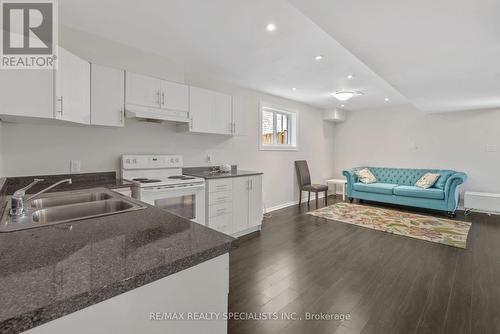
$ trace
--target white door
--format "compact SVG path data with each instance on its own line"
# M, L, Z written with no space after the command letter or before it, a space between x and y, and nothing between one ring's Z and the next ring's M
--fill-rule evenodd
M46 118L54 118L54 70L0 70L0 115L7 115Z
M213 127L215 133L224 134L232 134L232 97L229 95L217 92L215 92L215 105L213 121Z
M189 97L188 86L178 83L161 80L161 104L162 108L170 110L179 111L183 111L187 112L189 108Z
M233 233L237 233L244 230L248 229L249 227L248 215L249 211L249 193L250 181L248 177L234 177L233 180Z
M156 108L160 108L161 104L161 80L159 79L130 72L126 72L126 104L130 104L135 105Z
M189 99L190 109L189 107L191 125L190 130L194 132L205 132L210 133L214 130L210 127L212 127L212 123L213 111L215 107L215 103L213 91L196 87L189 87Z
M85 124L90 124L90 63L62 48L59 48L59 59L58 68L56 71L56 110L55 114L56 118L73 122Z
M114 126L124 126L124 112L125 92L124 71L117 69L100 65L92 64L91 67L91 124L95 125Z
M261 225L263 217L262 192L262 175L256 175L254 176L250 176L249 179L250 186L249 187L249 207L248 212L249 227Z

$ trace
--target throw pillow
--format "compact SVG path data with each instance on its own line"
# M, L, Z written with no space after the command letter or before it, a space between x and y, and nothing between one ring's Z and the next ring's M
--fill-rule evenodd
M440 176L440 174L429 173L425 173L415 184L415 186L425 189L427 189L433 186L436 182Z
M359 181L366 184L378 182L375 176L373 174L367 167L356 172L357 176L359 177Z

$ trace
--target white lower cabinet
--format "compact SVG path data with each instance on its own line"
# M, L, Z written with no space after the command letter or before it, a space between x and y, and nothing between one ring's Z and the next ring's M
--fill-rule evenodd
M221 232L237 237L259 230L262 223L263 214L262 205L262 175L255 175L253 176L216 179L211 179L207 180L207 225L212 228Z
M130 291L124 293L24 332L32 334L62 334L66 333L79 334L92 333L96 334L113 333L127 334L144 333L222 334L227 333L227 321L223 319L223 313L228 311L229 273L229 258L228 253ZM219 314L221 319L215 320L165 320L165 313L184 313L184 318L188 319L188 312Z

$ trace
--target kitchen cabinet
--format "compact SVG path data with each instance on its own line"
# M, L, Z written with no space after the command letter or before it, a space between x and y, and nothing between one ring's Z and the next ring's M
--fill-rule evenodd
M126 71L126 104L155 108L160 108L161 104L160 98L161 80L156 78L130 72Z
M55 107L55 118L57 119L84 124L90 124L90 63L62 48L59 48L58 69L56 70L55 91L56 100Z
M188 86L181 84L130 72L126 72L126 80L125 107L128 113L133 117L146 118L184 122L188 122L189 100L189 93Z
M189 92L190 118L190 126L189 131L193 132L217 134L231 135L233 133L232 104L232 96L222 93L206 89L191 86Z
M56 119L85 124L90 124L90 63L80 58L59 46L58 53L58 70L3 70L0 76L0 115L10 117L25 117L45 119Z
M201 333L218 334L227 334L227 320L222 318L223 314L228 311L229 275L229 257L227 253L197 265L118 295L28 330L24 333L36 334L69 333L76 334L99 333L119 333L123 334L144 333L172 333L195 334ZM188 319L188 313L221 315L220 319L209 321ZM184 320L174 321L169 321L165 317L166 312L184 314Z
M262 178L260 175L254 176L233 178L233 194L234 192L233 201L233 225L235 231L244 231L261 225L263 216L262 203Z
M263 219L262 200L262 175L255 175L253 176L216 179L211 179L207 180L207 224L209 227L224 233L237 237L259 230Z
M91 64L91 124L96 125L120 127L124 126L125 83L124 72L125 71L109 67L95 64Z
M54 70L0 70L0 116L29 117L49 119L54 118Z

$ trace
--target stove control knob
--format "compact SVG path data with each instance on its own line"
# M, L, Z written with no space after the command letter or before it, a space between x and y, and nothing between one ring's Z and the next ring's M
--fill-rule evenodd
M171 158L170 161L172 163L174 163L175 159L174 161L174 158Z
M133 159L133 163L136 164L137 163L137 159Z
M130 164L131 160L130 159L126 159L125 163L126 161L126 164Z
M175 161L176 162L178 163L179 162L179 158L176 158Z

